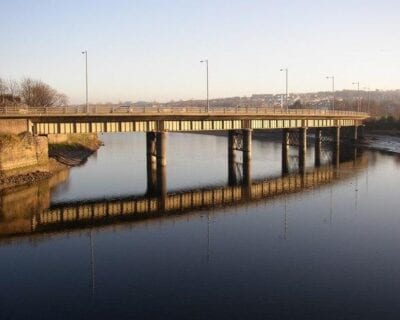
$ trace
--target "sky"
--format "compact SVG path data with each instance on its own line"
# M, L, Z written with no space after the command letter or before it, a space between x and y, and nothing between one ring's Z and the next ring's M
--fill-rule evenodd
M167 101L205 98L205 65L199 62L203 59L209 59L210 98L237 96L248 96L254 93L282 93L285 89L285 78L281 68L289 68L289 93L330 90L331 84L326 76L334 75L337 89L353 89L352 83L359 81L361 86L373 89L400 89L400 35L400 0L317 0L249 0L245 1L217 0L196 1L192 0L67 0L0 0L0 77L18 79L29 77L42 80L68 96L71 103L82 103L85 99L85 60L81 50L88 50L89 90L89 102L150 101Z

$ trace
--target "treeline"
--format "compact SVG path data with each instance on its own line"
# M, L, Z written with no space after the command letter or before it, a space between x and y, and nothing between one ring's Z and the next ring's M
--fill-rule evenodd
M49 85L41 81L30 78L25 78L20 81L12 80L14 79L5 80L0 78L0 106L14 105L20 103L26 104L28 106L33 108L38 107L46 108L56 106L65 106L68 102L68 97L64 94L60 93Z
M380 118L372 118L367 120L365 124L367 129L372 130L400 130L400 118L392 116L384 116Z

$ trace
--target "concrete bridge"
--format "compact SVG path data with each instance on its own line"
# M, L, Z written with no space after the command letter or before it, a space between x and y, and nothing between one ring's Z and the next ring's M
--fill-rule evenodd
M244 181L249 184L251 180L252 134L253 130L283 130L282 141L282 166L283 174L287 172L288 147L295 141L299 148L299 156L300 168L305 168L308 130L312 128L315 135L316 163L319 163L319 158L321 143L323 139L323 132L328 132L335 144L335 154L339 154L341 135L341 128L351 129L351 140L355 141L358 137L357 129L368 116L366 113L349 111L316 110L306 109L294 109L284 110L277 108L238 107L234 108L212 108L208 111L204 108L174 108L162 107L140 108L130 108L126 107L114 108L103 106L91 106L89 110L78 107L36 109L20 107L0 109L0 121L22 121L26 126L26 130L36 135L117 132L146 132L147 160L147 172L150 191L165 189L164 173L167 162L167 132L174 132L228 131L228 147L229 177L233 177L232 171L236 162L236 151L242 152Z
M212 108L207 112L207 108L189 107L185 108L169 107L152 107L140 108L96 106L91 106L88 113L83 107L47 108L4 107L0 108L0 119L26 119L26 130L38 135L80 133L133 132L150 132L155 131L176 132L222 130L235 130L284 129L315 128L358 126L367 118L368 114L360 112L305 109L295 109L283 110L279 108L254 107Z

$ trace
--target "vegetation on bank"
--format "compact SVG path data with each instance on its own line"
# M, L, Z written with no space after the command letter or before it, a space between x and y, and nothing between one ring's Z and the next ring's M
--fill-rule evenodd
M376 118L372 118L368 119L365 123L365 129L370 132L371 132L394 135L400 135L400 118L396 118L393 116L382 116L384 117Z
M102 144L98 138L96 134L74 134L65 136L63 140L49 143L49 156L55 159L59 162L66 165L71 166L76 166L81 164L85 162L93 153L97 151Z

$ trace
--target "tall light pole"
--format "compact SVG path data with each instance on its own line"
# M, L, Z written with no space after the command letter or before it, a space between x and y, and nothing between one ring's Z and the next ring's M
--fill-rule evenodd
M285 102L286 106L286 110L288 110L288 70L287 68L283 68L279 70L282 71L280 72L285 71L286 85Z
M327 76L326 79L331 79L332 81L332 93L333 97L332 102L332 110L335 110L335 77L333 76Z
M85 56L85 62L86 78L86 113L90 112L89 111L88 106L88 59L87 50L83 51L82 50L82 54L86 55Z
M357 93L358 105L357 109L359 109L356 111L360 112L360 106L361 108L360 104L361 102L359 94L360 94L360 82L354 82L351 84L356 85L357 85Z
M206 84L207 100L207 114L209 111L209 80L208 63L208 59L204 59L206 60L202 60L199 62L207 64L206 65Z

